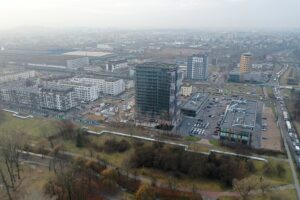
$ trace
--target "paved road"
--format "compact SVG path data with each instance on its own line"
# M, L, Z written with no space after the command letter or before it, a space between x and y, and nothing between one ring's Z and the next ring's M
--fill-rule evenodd
M297 194L299 200L300 198L300 188L298 179L294 162L289 148L288 145L287 141L288 133L285 127L285 123L283 119L282 113L280 109L278 109L279 107L279 105L277 105L276 108L278 114L278 116L279 114L277 123L280 129L280 132L282 136L284 144L285 150L286 150L289 162L292 172L293 179L294 181L295 187Z

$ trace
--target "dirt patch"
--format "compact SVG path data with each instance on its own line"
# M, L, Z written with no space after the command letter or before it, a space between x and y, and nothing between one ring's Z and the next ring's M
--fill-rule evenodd
M270 107L265 107L263 111L263 118L265 118L265 120L264 120L267 126L266 130L264 131L262 131L262 140L261 147L264 149L272 150L277 151L283 151L282 146L282 141L281 137L280 132L276 124L274 113Z

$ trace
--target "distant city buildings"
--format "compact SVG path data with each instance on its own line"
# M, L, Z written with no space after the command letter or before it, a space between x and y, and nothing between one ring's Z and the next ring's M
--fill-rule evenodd
M135 86L136 90L136 123L148 125L152 126L161 125L177 126L180 119L179 100L178 99L182 75L180 74L176 65L168 64L164 63L148 62L136 66L136 82Z
M200 54L198 55L194 55L188 58L187 65L187 78L191 80L206 80L208 75L208 55L204 54Z
M241 74L244 73L250 72L251 68L251 62L252 54L250 53L243 53L240 58L240 72Z
M117 69L126 68L128 67L128 63L127 60L118 60L116 61L109 61L106 65L106 71L110 71L113 72Z
M65 61L67 62L67 67L73 69L77 69L87 67L89 66L89 58L87 57L80 57L82 58L78 58Z
M71 60L67 60L67 67L73 69L78 69L82 68L87 67L90 65L90 62L88 57L84 57L80 58L76 58Z
M4 82L14 81L22 79L26 79L36 77L36 72L34 71L26 71L22 72L19 72L15 73L5 74L0 76L0 83L6 83Z

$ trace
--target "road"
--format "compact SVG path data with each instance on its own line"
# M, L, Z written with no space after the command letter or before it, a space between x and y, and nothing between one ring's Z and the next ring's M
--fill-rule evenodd
M289 149L286 137L288 137L288 133L285 127L285 122L284 122L282 114L280 114L278 118L278 119L277 123L280 129L280 131L282 135L283 140L285 149L286 150L289 162L292 172L293 179L295 187L297 194L299 200L300 198L300 190L298 178L295 166L293 159L291 155L290 149ZM278 114L281 113L279 109L278 111L278 106L276 106L277 112Z
M280 130L281 135L283 139L285 149L287 153L289 163L291 168L292 174L293 179L298 199L300 199L300 188L297 174L295 165L293 160L292 153L294 154L294 157L298 157L293 150L293 152L290 151L289 145L292 145L291 139L290 139L288 131L285 125L285 121L283 116L282 107L284 106L280 105L280 101L276 101L275 103L275 107L278 118L277 120L277 124ZM283 68L285 69L280 70L279 76L274 83L274 88L276 87L280 87L279 82L280 77L282 76L287 69L288 67ZM282 95L280 90L278 90L278 94L276 94L274 93L276 97L282 98Z

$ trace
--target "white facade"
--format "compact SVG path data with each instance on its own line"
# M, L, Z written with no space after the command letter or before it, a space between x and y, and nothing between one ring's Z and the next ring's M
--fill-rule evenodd
M125 84L123 80L121 79L113 79L109 80L106 80L105 86L105 90L104 93L110 95L115 96L120 94L125 91Z
M104 79L88 78L75 78L71 79L72 82L83 83L88 84L95 85L97 89L97 92L98 94L104 91L105 89L105 81Z
M57 110L62 111L66 111L76 106L77 106L76 95L76 93L74 89L72 88L67 89L54 87L46 88L42 89L41 96L41 107L49 109Z
M192 85L184 85L182 86L181 87L181 95L186 97L191 95L192 93Z
M101 93L110 95L115 96L125 91L125 83L123 79L116 79L112 78L106 79L86 78L74 78L70 80L73 82L75 82L79 84L84 83L82 84L87 84L94 85L96 88L97 94Z
M111 61L106 64L106 71L110 71L112 72L117 69L123 68L127 68L128 66L128 64L127 60L121 60L117 61Z
M70 81L71 82L63 82L58 84L68 86L74 87L76 95L76 97L79 101L83 101L87 102L94 101L97 99L98 99L99 95L98 94L96 85L83 83L74 82Z
M21 79L26 79L31 78L36 76L36 72L34 71L26 71L24 72L17 73L2 75L4 76L0 76L0 83L8 82L11 81L15 81Z
M70 60L67 60L67 67L70 68L74 69L83 68L89 66L89 58L87 57L81 57L83 58L78 58Z

